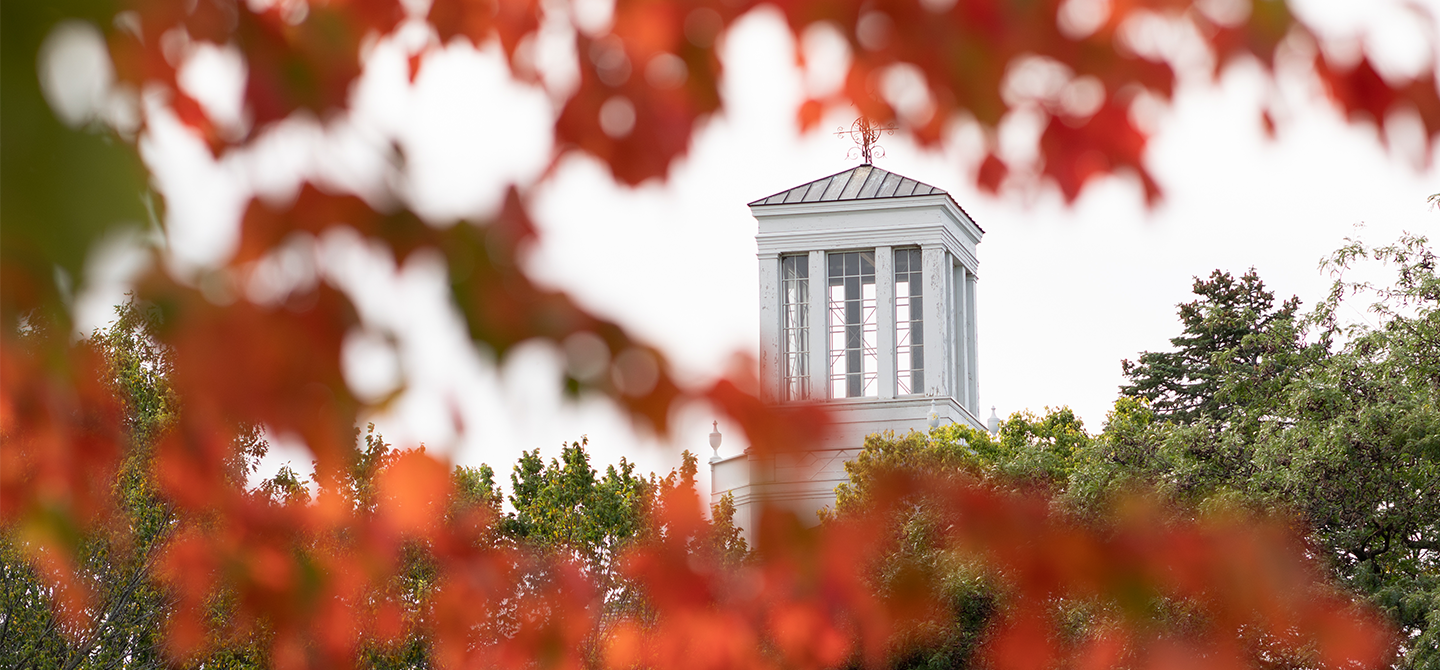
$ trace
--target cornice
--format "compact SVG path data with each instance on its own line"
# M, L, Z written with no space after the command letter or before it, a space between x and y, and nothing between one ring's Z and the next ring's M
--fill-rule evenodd
M932 194L934 195L835 201L826 201L765 205L749 205L752 215L758 220L764 218L783 218L806 215L906 209L941 208L959 225L974 237L977 242L983 238L984 232L954 201L948 194Z
M761 233L756 236L758 257L768 258L787 253L798 253L814 250L831 251L882 246L929 246L938 242L960 261L971 273L978 275L978 259L944 222L901 225L881 229L865 228L854 230L813 230Z

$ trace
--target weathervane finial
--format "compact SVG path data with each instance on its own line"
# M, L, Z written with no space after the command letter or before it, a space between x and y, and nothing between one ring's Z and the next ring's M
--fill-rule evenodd
M847 152L847 159L854 159L857 155L862 159L864 164L872 164L874 158L881 158L885 156L884 148L875 143L882 132L893 135L896 127L892 125L884 126L872 123L868 118L862 115L856 119L848 130L843 127L838 128L834 134L838 137L849 137L856 145Z

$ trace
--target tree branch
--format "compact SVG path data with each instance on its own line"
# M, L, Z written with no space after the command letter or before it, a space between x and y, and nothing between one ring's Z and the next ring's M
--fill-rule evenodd
M1407 548L1423 550L1440 551L1440 541L1430 540L1413 540L1406 538L1401 541Z

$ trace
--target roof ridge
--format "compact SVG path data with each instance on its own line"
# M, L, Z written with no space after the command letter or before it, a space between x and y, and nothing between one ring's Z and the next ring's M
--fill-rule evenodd
M847 169L776 193L748 203L750 207L784 204L898 198L937 195L945 196L967 218L978 227L974 220L947 191L934 186L867 163L863 163ZM864 177L856 184L854 178L862 170L866 171ZM843 175L848 175L842 180L838 179Z
M931 185L867 163L863 163L847 169L776 193L750 202L749 206L754 206L804 202L852 200L949 194L947 192ZM854 179L862 170L865 174L857 184Z

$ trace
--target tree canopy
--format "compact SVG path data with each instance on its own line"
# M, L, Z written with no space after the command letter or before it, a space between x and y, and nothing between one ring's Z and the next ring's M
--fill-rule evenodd
M1301 346L1296 316L1300 301L1293 297L1275 307L1274 296L1252 269L1238 278L1217 269L1208 280L1195 279L1193 290L1198 299L1178 306L1183 333L1171 340L1174 351L1143 352L1136 361L1122 361L1122 370L1131 383L1121 387L1122 394L1145 399L1159 416L1182 423L1194 423L1203 419L1223 423L1242 410L1252 411L1275 396L1299 361Z
M979 476L1007 488L1047 487L1060 493L1055 500L1059 512L1105 527L1113 526L1141 491L1157 491L1171 505L1157 523L1248 514L1272 515L1303 534L1327 580L1381 610L1401 633L1395 668L1440 668L1440 429L1436 412L1440 380L1440 283L1434 252L1425 238L1407 236L1394 244L1375 248L1352 241L1325 262L1337 279L1328 298L1303 315L1293 299L1276 311L1258 276L1248 272L1238 283L1221 271L1194 285L1198 300L1178 306L1183 335L1172 340L1180 350L1165 355L1143 354L1140 364L1126 367L1135 379L1154 380L1155 403L1134 385L1124 388L1100 433L1089 435L1066 408L1010 416L996 436L958 425L935 429L928 435L870 436L861 455L846 465L850 480L838 490L838 515L859 514L875 504L886 476L922 474L953 482ZM878 589L896 589L898 576L920 570L948 599L958 616L909 654L910 664L919 667L970 659L1003 610L1008 577L972 560L944 539L943 529L957 520L936 498L915 498L890 524L893 541L872 578ZM1053 599L1075 636L1107 625L1103 598ZM1171 598L1158 598L1146 616L1159 630L1193 625L1188 607ZM1390 267L1393 277L1377 286L1345 279L1366 260ZM1345 326L1340 310L1369 297L1369 321ZM1270 661L1279 667L1309 667L1304 658L1280 656ZM1263 393L1237 396L1237 390L1261 388Z
M1293 512L1318 548L1331 574L1384 609L1405 633L1405 667L1440 668L1439 622L1440 536L1440 460L1436 370L1440 368L1440 299L1433 247L1424 237L1406 236L1394 244L1374 247L1351 241L1326 260L1323 268L1337 276L1330 295L1306 315L1286 314L1277 329L1286 348L1274 347L1274 337L1246 336L1269 347L1255 365L1237 365L1219 370L1210 387L1222 398L1233 388L1266 388L1264 392L1231 407L1229 427L1216 431L1203 417L1190 424L1175 413L1122 399L1096 443L1100 453L1071 484L1092 498L1098 489L1128 480L1155 483L1193 504L1222 500ZM1366 263L1389 269L1388 277L1374 284L1348 279ZM1309 343L1298 357L1292 345L1302 333ZM1352 314L1368 314L1361 323L1346 324ZM1265 366L1264 354L1283 364ZM1256 372L1272 371L1268 379Z
M162 548L178 530L206 528L207 519L183 514L160 494L154 471L154 446L182 409L168 379L173 365L168 349L155 338L155 310L143 310L132 302L117 307L116 323L84 340L101 357L103 381L123 406L126 441L124 461L105 494L118 508L120 528L102 528L79 537L74 569L79 580L100 584L84 607L100 612L93 626L65 616L64 592L50 585L26 551L34 541L23 527L4 527L0 543L0 665L18 668L171 667L165 638L179 605L174 582L161 569ZM614 613L644 610L645 599L621 572L621 550L663 529L649 523L667 504L696 504L696 457L684 452L680 468L664 477L636 475L632 463L609 466L602 478L591 466L584 439L563 447L560 460L542 461L538 449L525 453L513 467L511 511L502 511L502 494L491 466L455 467L445 516L450 524L476 516L498 519L490 534L475 538L484 547L510 546L521 552L528 583L550 579L572 562L584 567L605 594L603 610ZM286 465L268 480L252 480L269 447L258 429L242 430L232 452L228 485L265 505L288 510L319 503L320 496L343 495L363 514L374 515L383 507L385 472L416 451L394 449L372 426L358 439L357 456L336 490L326 490ZM427 604L436 596L437 574L432 548L421 542L404 547L395 574L380 589L402 593L404 634L390 641L361 644L361 663L376 668L433 667L434 622L428 620ZM269 651L274 630L248 625L239 614L232 583L222 570L200 611L209 638L204 655L191 659L192 664L236 669L271 667L278 662ZM748 549L733 525L734 505L726 498L692 538L691 551L722 564L739 565ZM338 535L308 535L295 549L323 561L327 543L344 542ZM505 626L507 612L501 612L496 625Z

